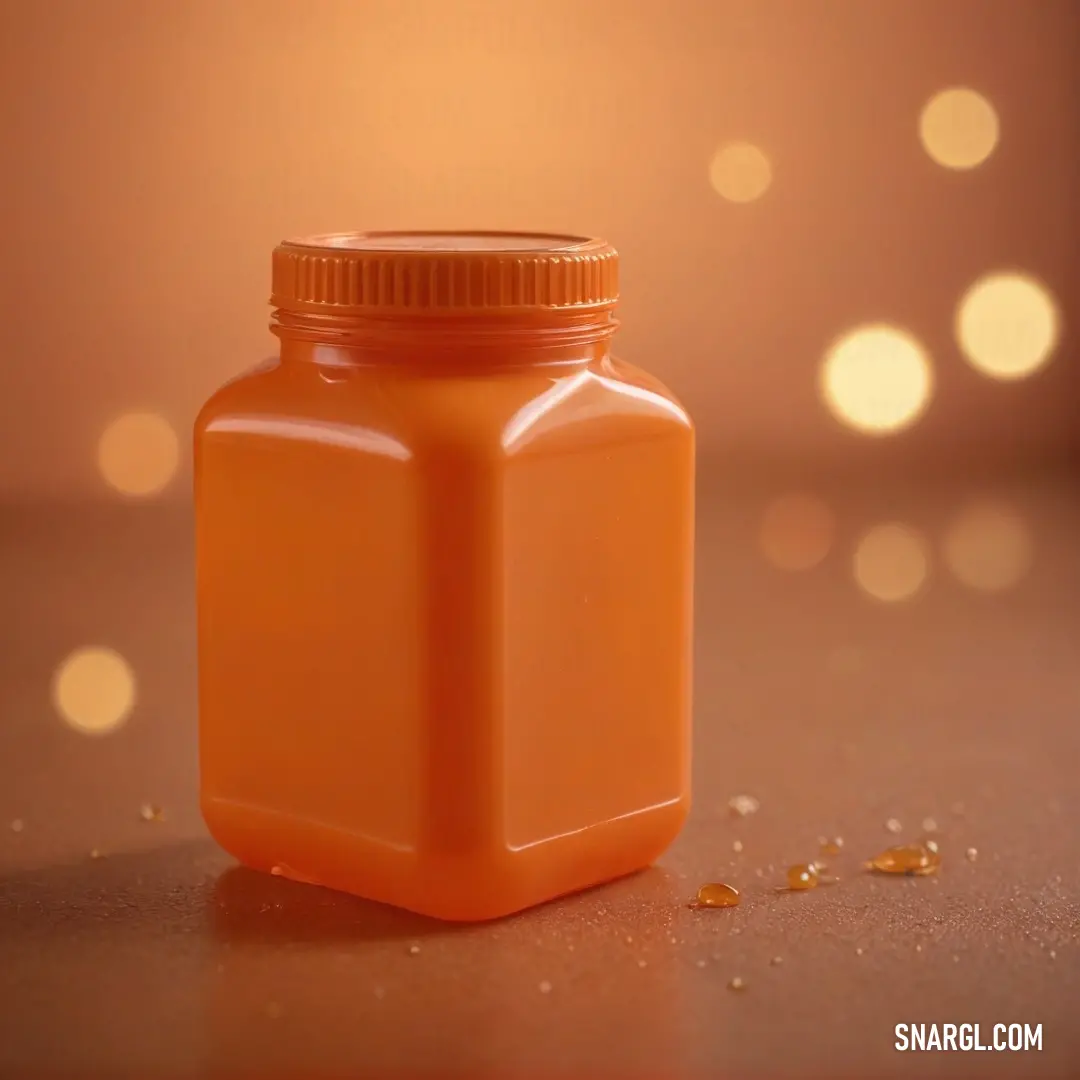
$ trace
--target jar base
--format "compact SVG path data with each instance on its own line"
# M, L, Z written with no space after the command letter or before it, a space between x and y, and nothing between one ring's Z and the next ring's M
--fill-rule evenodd
M317 885L448 922L478 922L496 919L632 874L652 864L677 836L688 814L688 798L678 798L518 849L492 846L458 854L435 853L381 843L361 834L280 811L216 796L203 796L202 811L208 829L219 845L246 867L308 884Z

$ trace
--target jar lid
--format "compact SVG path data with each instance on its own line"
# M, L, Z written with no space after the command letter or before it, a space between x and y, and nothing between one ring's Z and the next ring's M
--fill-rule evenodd
M561 235L490 232L365 232L322 235L283 242L273 252L271 305L280 310L312 315L470 314L474 315L566 309L577 312L612 308L618 300L618 255L614 248L603 240Z

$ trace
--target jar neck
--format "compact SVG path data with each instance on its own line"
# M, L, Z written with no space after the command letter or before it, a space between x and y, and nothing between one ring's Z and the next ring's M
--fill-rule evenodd
M335 366L399 366L464 367L484 370L526 367L588 364L607 356L617 322L610 310L583 312L550 311L492 316L332 316L294 313L278 309L274 313L270 329L281 341L282 362L298 361Z

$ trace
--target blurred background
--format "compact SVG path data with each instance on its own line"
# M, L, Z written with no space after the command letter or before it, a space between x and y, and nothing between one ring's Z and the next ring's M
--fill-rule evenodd
M1006 465L1058 458L1076 445L1080 371L1069 321L1077 290L1080 82L1080 13L1070 0L880 0L491 3L484 0L224 0L48 0L3 4L2 72L5 357L0 376L0 495L88 500L168 484L163 498L187 498L190 419L215 386L268 353L268 251L283 237L352 228L476 228L568 231L608 237L624 255L621 353L667 380L698 417L704 451L749 478L774 467L866 469Z
M887 814L952 821L961 846L992 837L1003 859L938 896L945 912L997 909L1021 886L1047 908L955 925L956 949L1003 945L994 969L948 968L953 1004L1016 968L1018 993L1051 1009L1078 977L1039 974L1054 932L1062 957L1080 918L1068 891L1080 828L1072 780L1080 691L1078 507L1072 474L1079 447L1080 6L1073 0L310 0L0 0L0 315L0 603L0 902L22 913L0 935L10 1031L0 1068L156 1065L165 1049L194 1063L207 1037L195 1017L152 1039L145 1024L188 999L149 974L179 939L125 923L136 908L213 941L220 869L198 822L196 786L189 430L198 406L219 384L275 351L268 329L269 251L285 237L348 229L513 229L604 235L623 255L620 355L666 380L698 421L700 444L697 814L670 872L690 880L716 863L709 831L734 790L752 790L776 816L760 827L776 846L825 822L872 840ZM716 1013L702 1004L654 1050L715 1065ZM901 906L881 947L886 965L922 917ZM785 1014L803 1050L831 1029L797 1007ZM96 976L102 926L115 927L106 955L127 974L105 991ZM778 1061L750 1040L723 1060L766 1072ZM900 974L874 999L898 1005L917 985ZM231 1019L230 1055L283 1047L238 1035ZM787 942L798 928L765 913L758 930ZM526 1024L505 1061L545 1041ZM326 1061L350 1063L347 1035L336 1034ZM524 930L525 969L546 962ZM240 978L257 999L267 967ZM830 929L847 950L853 922Z

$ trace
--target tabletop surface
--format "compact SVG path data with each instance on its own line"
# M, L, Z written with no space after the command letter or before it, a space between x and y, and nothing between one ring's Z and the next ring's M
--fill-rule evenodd
M191 526L186 509L23 506L0 509L0 707L0 1077L328 1077L369 1075L671 1077L1080 1076L1080 803L1074 778L1080 745L1080 490L1066 478L1039 477L995 489L854 486L824 495L835 528L808 523L763 550L788 563L824 557L806 571L782 571L763 556L761 527L768 497L702 486L699 520L693 815L682 836L652 870L493 924L458 928L236 867L207 837L197 812ZM49 697L59 663L80 645L108 645L126 658L137 680L138 702L128 721L112 734L90 737L65 725ZM897 1023L979 1023L984 1043L997 1023L1042 1024L1041 1053L897 1053ZM880 593L911 572L911 552L879 550L877 569L851 555L867 528L898 519L926 537L929 575L907 602L878 601L859 588L853 568ZM937 876L893 878L866 874L861 862L892 843L933 835L943 856ZM777 892L786 866L818 857L820 836L843 838L842 854L827 860L837 883L801 893ZM949 525L976 494L1014 523L995 544ZM697 911L688 901L709 880L741 889L740 907ZM1025 559L1026 574L995 593L963 584L991 580L1001 558ZM729 804L738 795L753 796L757 810L741 816Z

